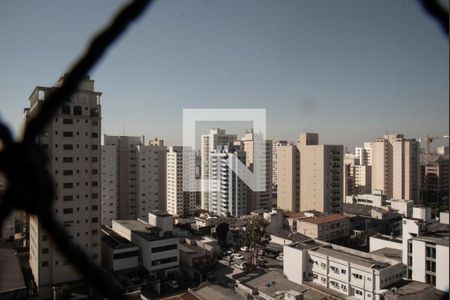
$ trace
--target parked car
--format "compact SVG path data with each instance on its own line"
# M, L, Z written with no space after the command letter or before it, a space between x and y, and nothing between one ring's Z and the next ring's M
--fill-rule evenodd
M234 251L230 249L230 250L225 251L225 253L224 254L228 256L232 256L234 253Z
M248 268L248 263L246 262L239 262L235 264L236 267L244 271L246 271Z
M282 261L284 260L284 257L281 255L280 255L276 257L277 260Z
M244 252L248 252L250 250L249 247L245 246L241 247L240 250Z
M243 255L239 253L235 253L233 256L233 258L237 260L241 260L244 259Z
M179 288L179 286L178 282L174 280L169 280L171 281L166 282L168 286L169 286L175 289Z
M227 255L228 256L224 256L223 259L223 260L228 261L229 261L233 258L232 257Z
M268 261L265 259L261 256L257 256L256 261L259 262L265 263Z

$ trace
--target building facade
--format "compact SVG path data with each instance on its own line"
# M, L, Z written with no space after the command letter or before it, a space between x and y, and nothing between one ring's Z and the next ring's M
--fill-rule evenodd
M195 158L189 155L183 156L183 147L179 147L171 146L167 154L167 211L171 214L179 216L190 216L194 215L196 207L196 201L197 193L194 191L185 191L184 186L184 181L185 177L183 172L186 170L192 173L195 169ZM193 178L194 174L190 174L190 178ZM185 149L185 151L189 151L189 149Z
M315 210L328 213L342 213L343 209L343 145L318 145L318 134L308 133L300 134L298 146L300 153L300 211Z
M119 136L112 136L104 135L102 149L102 224L110 226L112 219L121 218L134 218L145 217L149 211L157 209L165 209L166 189L166 155L167 149L160 140L159 143L151 143L145 145L145 137Z
M201 136L201 158L200 173L202 185L201 188L201 208L207 210L209 209L209 194L208 190L209 186L209 176L210 172L209 161L209 154L213 151L215 151L218 145L223 144L227 144L232 143L237 139L237 135L227 134L224 129L216 128L218 129L211 129L209 133Z
M383 138L379 138L372 142L372 190L381 190L386 195L392 198L398 199L419 200L420 186L420 143L413 139L405 139L403 135L399 134L386 134Z
M383 299L383 290L393 284L402 280L404 271L404 265L395 260L331 244L322 244L317 241L308 241L284 246L284 253L283 270L288 279L298 284L309 284L318 286L336 293L343 298L351 296L355 299Z
M239 167L238 162L244 164L246 159L246 153L236 148L232 145L218 145L216 151L210 153L209 164L210 162L209 187L209 211L214 214L220 216L231 216L238 217L246 214L247 208L247 187L243 181L239 178L233 170L237 170Z
M94 90L94 81L85 76L78 89L56 113L50 123L38 138L38 143L46 149L49 157L48 170L54 178L56 195L52 210L54 214L76 244L88 254L95 264L100 264L100 148L101 116L100 93ZM50 297L54 285L62 283L76 281L82 279L81 275L75 270L69 261L57 249L50 236L43 229L37 217L30 215L30 266L41 297ZM49 94L64 82L66 76L62 76L54 87L36 87L30 97L30 107L26 111L26 119L32 117L40 108Z

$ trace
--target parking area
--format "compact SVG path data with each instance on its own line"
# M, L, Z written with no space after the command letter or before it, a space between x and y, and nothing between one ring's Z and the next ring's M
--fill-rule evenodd
M281 257L278 256L283 255L281 251L279 255L277 255L274 253L263 253L259 255L257 259L258 267L266 269L268 271L274 271L283 272L283 262ZM241 269L242 262L247 262L249 265L251 261L251 252L239 250L232 253L226 252L224 257L221 261L222 264L245 271L242 267ZM230 261L230 255L232 258Z

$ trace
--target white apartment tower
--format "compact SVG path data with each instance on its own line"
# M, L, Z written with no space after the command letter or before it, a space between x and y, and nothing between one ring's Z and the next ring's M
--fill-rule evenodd
M218 129L210 129L209 133L201 136L201 167L200 169L202 186L201 187L201 205L202 209L209 210L209 195L208 191L209 169L209 156L210 152L215 151L218 145L223 144L227 144L232 143L238 136L226 133L224 129L216 128Z
M358 159L359 159L359 163L360 165L364 165L371 166L372 164L372 143L370 142L365 142L363 145L363 147L355 147L355 154Z
M257 180L261 180L264 182L260 182L265 186L265 191L253 191L249 188L247 188L247 212L251 212L260 209L271 210L272 206L272 141L268 140L264 140L256 133L251 132L245 134L240 141L240 149L245 151L245 165L250 171L254 171L254 164L258 163L263 167L264 177L255 178ZM258 146L258 152L256 149Z
M104 135L102 149L102 171L101 175L102 183L102 224L110 226L113 219L133 219L146 217L150 211L158 209L165 209L166 187L166 154L167 150L162 141L151 141L145 146L145 137L117 136L112 136Z
M243 165L245 162L246 153L237 149L231 145L218 145L217 150L211 153L209 160L210 164L209 185L209 211L216 215L223 216L230 216L239 217L246 214L247 199L246 194L247 187L244 182L240 179L232 169L238 170L240 161Z
M195 178L195 155L183 155L183 147L179 146L177 147L170 147L167 156L167 212L173 215L182 216L190 216L194 215L196 207L196 197L197 193L194 191L184 191L184 179L189 178ZM189 174L183 174L184 170L188 170ZM186 152L191 150L184 148Z
M100 263L100 145L101 119L100 92L96 92L94 88L94 81L86 76L77 90L57 112L50 123L38 138L38 142L48 151L49 159L48 169L54 178L56 195L52 211L73 240L77 244L89 255L96 264ZM30 266L41 297L51 297L52 285L82 279L81 275L76 271L70 263L56 248L50 236L43 230L37 217L30 215ZM36 87L29 98L30 106L26 111L27 120L39 111L42 104L53 90L57 89L66 80L63 75L54 87Z
M372 144L372 191L377 190L383 191L383 194L391 198L398 199L419 200L420 184L420 161L419 157L420 143L413 139L405 139L403 135L399 134L388 134L381 138L376 139Z

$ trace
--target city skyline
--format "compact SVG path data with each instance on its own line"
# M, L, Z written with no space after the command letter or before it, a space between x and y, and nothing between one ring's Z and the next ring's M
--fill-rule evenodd
M151 8L116 45L90 74L103 92L103 134L160 137L169 145L181 145L181 117L183 108L267 108L268 139L295 140L300 132L319 132L323 143L347 145L349 151L355 146L382 136L388 131L404 133L406 137L422 137L448 134L448 41L431 18L427 16L417 2L350 2L328 3L286 2L224 3L159 1ZM2 118L18 132L22 122L22 109L26 105L30 87L38 85L52 86L81 52L92 33L104 25L116 7L101 1L93 3L54 3L50 6L2 2L0 34L5 38L0 51L2 101ZM376 14L383 12L382 21ZM83 16L83 23L78 16L81 12Z

